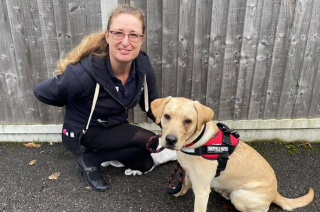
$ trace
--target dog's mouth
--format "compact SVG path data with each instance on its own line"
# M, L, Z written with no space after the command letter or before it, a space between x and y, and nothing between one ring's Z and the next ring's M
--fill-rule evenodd
M173 150L177 150L175 148L175 146L166 145L165 148Z

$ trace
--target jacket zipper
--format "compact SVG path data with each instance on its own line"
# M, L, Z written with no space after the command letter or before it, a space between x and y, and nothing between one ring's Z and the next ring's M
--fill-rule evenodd
M123 105L121 101L120 101L110 92L104 87L104 88L110 96L112 96L118 103L124 107L125 111L126 118L128 118L128 108L124 105Z
M141 94L142 89L143 90L143 86L138 94L129 106L127 107L131 106L131 104L133 104L138 98Z
M128 108L131 104L127 107L126 106L122 104L122 102L118 100L115 96L104 87L104 88L110 96L112 96L118 103L124 107L125 111L126 118L128 118ZM142 87L139 93L132 102L133 103L136 101L141 94L141 92L143 89L143 87Z

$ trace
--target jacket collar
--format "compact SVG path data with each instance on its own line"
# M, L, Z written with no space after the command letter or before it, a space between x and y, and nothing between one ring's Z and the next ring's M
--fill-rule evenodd
M110 92L113 96L118 98L118 94L116 89L114 86L110 76L107 71L109 68L111 73L112 72L109 58L105 58L97 57L93 55L89 55L90 66L88 70L93 77L95 81L99 83L99 84ZM137 87L136 92L134 96L136 96L140 93L143 88L143 76L146 73L142 73L142 72L137 65L137 60L139 60L140 53L137 58L132 61L132 67L136 70L131 70L135 74L137 82Z

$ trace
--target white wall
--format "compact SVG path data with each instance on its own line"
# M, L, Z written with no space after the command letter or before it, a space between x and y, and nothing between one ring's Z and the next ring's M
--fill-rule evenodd
M256 120L226 121L222 122L230 127L235 129L239 132L241 140L249 142L258 140L265 141L273 140L277 139L286 142L320 142L320 119L289 119L285 120ZM0 125L0 142L28 142L32 141L39 142L61 142L61 131L62 125ZM160 133L161 129L156 125L152 123L142 123L137 125L155 132L156 133Z

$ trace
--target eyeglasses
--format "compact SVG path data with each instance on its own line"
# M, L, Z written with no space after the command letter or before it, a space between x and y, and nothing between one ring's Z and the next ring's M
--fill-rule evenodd
M142 34L138 34L134 33L126 34L120 31L110 31L111 35L112 33L112 38L115 40L122 40L127 34L129 41L130 41L134 43L136 43L140 41L144 35Z

